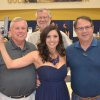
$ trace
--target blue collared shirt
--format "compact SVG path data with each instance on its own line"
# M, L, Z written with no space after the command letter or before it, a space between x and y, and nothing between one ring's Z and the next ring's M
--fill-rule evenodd
M89 48L85 51L82 49L79 42L77 42L68 47L66 50L67 63L71 70L71 86L73 90L73 92L74 92L80 96L84 97L88 97L100 95L100 41L94 38Z

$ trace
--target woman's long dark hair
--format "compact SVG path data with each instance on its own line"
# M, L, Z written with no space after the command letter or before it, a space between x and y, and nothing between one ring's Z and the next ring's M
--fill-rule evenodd
M46 44L46 39L49 32L53 30L56 30L59 36L59 42L56 48L58 52L61 56L65 56L65 50L62 38L62 36L59 30L56 26L54 26L50 25L46 27L42 32L40 36L40 42L37 46L39 51L40 56L42 57L42 61L45 62L45 61L49 61L49 55L50 53L48 48Z

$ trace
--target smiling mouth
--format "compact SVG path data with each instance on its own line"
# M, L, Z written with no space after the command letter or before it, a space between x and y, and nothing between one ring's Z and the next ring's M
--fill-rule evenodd
M88 36L88 34L84 34L81 36Z

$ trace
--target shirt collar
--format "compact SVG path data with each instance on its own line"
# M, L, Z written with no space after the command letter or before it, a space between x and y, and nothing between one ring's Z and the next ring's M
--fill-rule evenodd
M95 38L94 37L90 46L97 46L97 39ZM79 48L81 48L80 43L78 40L75 44L74 42L74 47Z
M12 45L12 49L20 49L18 48L22 49L21 48L17 46L11 38L9 39L11 40L9 40ZM24 46L23 50L27 50L29 47L26 42L26 40Z

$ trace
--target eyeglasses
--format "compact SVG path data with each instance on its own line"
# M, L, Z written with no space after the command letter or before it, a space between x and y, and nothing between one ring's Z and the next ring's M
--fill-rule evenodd
M40 20L44 19L48 19L50 17L48 16L45 16L41 17L36 18Z
M81 27L75 28L79 31L83 31L85 29L86 30L88 30L94 27L92 25L90 26Z

